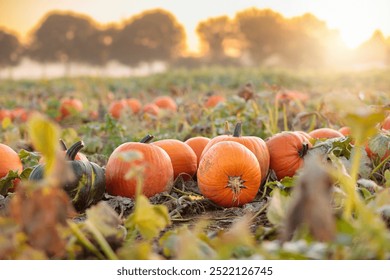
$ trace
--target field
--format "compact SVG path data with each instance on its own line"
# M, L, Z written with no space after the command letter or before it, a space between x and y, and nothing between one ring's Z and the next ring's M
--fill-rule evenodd
M0 259L390 259L390 118L390 70L355 72L308 72L250 68L215 68L190 70L174 70L150 76L118 79L85 77L34 81L26 80L0 82L0 112L7 110L9 116L1 115L0 142L17 151L24 170L5 172L0 182ZM105 173L106 181L113 176L108 162L115 149L123 143L138 142L147 135L154 136L152 142L167 139L187 140L199 135L211 139L221 135L232 135L237 123L241 124L242 136L257 136L267 143L271 159L271 165L253 199L243 205L225 198L209 199L199 187L197 176L205 176L200 168L197 173L175 177L172 188L147 198L143 192L157 187L144 183L148 179L143 174L146 169L156 183L169 171L144 167L140 153L131 149L120 156L127 168L124 181L135 181L136 188L132 198L116 195L113 186L97 186L98 172ZM69 191L68 164L60 151L59 138L69 147L81 139L84 145L81 153L100 168L90 179L85 168L73 189ZM116 119L109 109L114 101L132 98L138 100L142 106L152 103L160 96L169 96L177 107L172 110L159 107L157 114L127 109ZM296 150L294 156L307 163L287 176L279 168L293 160L283 142L270 149L270 140L284 131L301 131L300 142L304 147ZM320 127L338 131L343 127L349 127L351 132L317 137L305 135ZM82 102L82 111L73 108L65 114L61 107L62 100L72 97ZM239 161L226 150L219 155L221 161ZM219 95L223 102L208 106L207 99ZM5 169L5 154L0 154L0 176ZM39 163L44 171L43 175L30 175Z

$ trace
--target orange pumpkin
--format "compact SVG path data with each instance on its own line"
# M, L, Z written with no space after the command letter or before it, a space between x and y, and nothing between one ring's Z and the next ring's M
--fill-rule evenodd
M199 166L201 155L203 151L206 146L210 141L210 139L206 137L198 136L196 137L194 137L190 138L183 143L185 143L190 146L197 156L197 166Z
M268 149L266 144L263 139L255 136L241 136L241 126L242 126L241 122L238 122L235 127L233 135L223 135L217 136L211 139L202 152L202 157L214 144L224 141L230 141L237 142L243 145L249 149L254 154L258 161L262 174L262 182L264 182L268 173L269 169L270 161L270 157Z
M135 178L126 179L126 174L134 167L143 167L143 171L139 174L143 177L143 184L141 192L146 196L150 197L158 193L166 191L170 191L173 183L173 169L171 161L167 153L158 146L149 144L147 143L154 137L149 135L138 143L134 142L130 142L124 143L115 149L108 159L105 172L106 180L106 189L109 194L132 198L136 195L137 179ZM142 154L142 159L138 159L128 162L119 157L120 154L126 152L130 152L135 151Z
M110 107L109 105L108 111L111 116L116 119L119 119L124 110L128 107L127 103L123 100L116 100L112 102L111 101Z
M142 109L142 112L148 114L155 116L157 116L159 114L159 110L160 110L158 106L152 103L147 103L149 104L145 104Z
M253 153L243 145L232 141L224 141L215 144L205 153L201 159L197 173L199 189L204 196L220 206L227 207L239 206L247 203L253 201L258 192L261 182L262 175L258 161Z
M215 107L216 106L220 103L225 102L225 98L223 96L217 95L213 95L209 97L208 97L205 103L204 102L204 107L209 108Z
M5 177L8 173L10 171L18 171L19 173L23 171L23 166L21 161L17 153L10 147L4 144L0 144L0 178L1 178Z
M351 132L351 131L350 127L346 126L342 127L338 130L343 136L350 136Z
M324 138L328 139L332 138L343 137L344 135L340 132L334 129L328 128L319 128L314 130L309 133L310 136L316 139Z
M303 164L303 159L306 154L308 150L312 145L305 137L298 133L294 132L286 132L277 133L266 141L270 156L270 169L274 170L277 177L280 180L287 176L293 177L296 172Z
M388 116L382 123L381 128L385 130L390 130L390 116Z
M174 139L166 139L164 140L160 140L153 143L152 144L157 146L161 148L166 151L170 158L172 163L174 174L174 179L181 175L183 179L187 180L193 177L197 170L197 157L194 151L188 145L181 141Z
M275 98L278 100L283 101L287 101L298 100L303 102L308 100L309 98L310 97L306 94L298 91L289 90L285 90L276 94Z
M25 122L27 121L29 116L29 112L25 109L23 108L19 107L14 109L10 112L11 114L11 119L17 121L21 122Z
M169 96L162 96L155 98L153 102L156 105L161 109L169 110L173 112L176 112L177 110L177 105L175 101Z
M71 115L79 113L83 111L83 105L82 101L76 98L72 97L68 98L65 98L61 100L60 105L60 116L62 119L67 117Z
M314 138L311 136L307 133L303 131L294 131L304 137L306 140L310 141Z
M9 110L5 109L0 109L0 121L3 121L3 119L8 118L12 119L11 118L11 114Z
M134 114L135 114L139 113L142 107L142 106L141 102L137 99L133 98L129 98L124 101L128 104L126 105L131 109Z

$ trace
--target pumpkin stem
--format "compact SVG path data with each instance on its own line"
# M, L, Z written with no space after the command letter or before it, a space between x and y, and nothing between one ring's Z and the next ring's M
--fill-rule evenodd
M64 139L59 139L60 145L62 149L62 150L67 151L67 147L64 141L62 140Z
M241 176L228 176L228 183L226 187L231 189L233 193L233 202L236 202L240 193L242 188L246 188L245 184L244 186L245 180L242 179Z
M66 155L67 160L71 160L71 161L75 160L75 158L78 152L85 146L83 141L79 141L74 144L67 150Z
M242 122L241 121L237 122L237 123L234 129L233 136L236 137L241 137L242 131Z
M149 134L147 135L139 141L141 142L139 143L149 143L154 137L155 136Z
M303 142L302 147L301 151L300 149L298 153L301 158L303 158L307 153L309 149L309 147L308 143L304 143Z

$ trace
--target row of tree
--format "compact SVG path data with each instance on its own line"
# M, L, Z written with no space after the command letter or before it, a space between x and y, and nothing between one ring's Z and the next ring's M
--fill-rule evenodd
M25 56L44 64L52 62L61 62L67 65L75 62L104 67L111 59L130 66L136 66L143 62L150 63L156 61L171 63L193 65L203 62L224 64L228 63L257 65L266 64L286 65L296 67L302 66L319 67L326 65L329 61L338 59L337 54L342 55L343 45L337 31L328 29L326 23L309 14L288 19L269 9L263 10L252 8L240 12L232 19L226 16L211 18L199 23L197 29L202 48L202 57L185 58L186 44L186 35L183 27L171 13L160 9L147 11L130 19L122 24L102 27L85 15L54 12L47 15L31 33L28 43L22 45L17 37L4 31L0 31L0 68L18 64L21 58ZM370 59L382 59L385 63L390 64L390 37L386 40L380 32L376 32L371 39L359 48L358 56ZM382 55L378 58L378 47Z

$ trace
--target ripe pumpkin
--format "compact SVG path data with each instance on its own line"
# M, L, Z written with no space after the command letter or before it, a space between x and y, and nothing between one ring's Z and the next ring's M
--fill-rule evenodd
M216 106L220 103L225 102L225 98L223 96L217 95L213 95L209 97L208 97L205 103L204 102L204 107L209 108L215 107Z
M298 133L285 131L276 134L267 140L266 143L270 156L270 169L274 170L274 171L279 181L280 180L287 176L293 177L296 172L303 164L303 160L308 150L312 145L305 137Z
M14 171L22 172L23 168L22 162L21 161L17 153L10 147L4 144L0 144L0 178L2 178L6 176L11 170Z
M390 116L388 116L382 123L381 128L385 130L390 130Z
M306 140L310 141L314 138L311 136L307 133L303 131L294 131L304 137Z
M111 101L110 107L109 105L108 111L111 116L116 119L119 119L124 110L128 107L127 103L123 100L116 100L112 102Z
M309 133L310 136L316 139L324 138L328 139L332 138L343 137L344 135L340 132L334 129L328 128L319 128L314 130Z
M68 98L63 98L60 103L60 118L62 119L67 117L73 114L79 113L83 111L83 105L82 101L76 98L72 97Z
M351 130L350 127L346 126L342 127L338 130L343 136L349 136L351 134Z
M160 96L156 98L155 98L153 102L156 105L161 109L169 110L173 112L176 112L177 110L177 105L175 101L169 96Z
M174 174L174 179L181 175L183 179L187 180L191 178L196 174L197 168L197 157L195 153L190 146L181 141L174 139L163 139L165 140L160 140L152 143L152 144L161 148L166 151L170 158L172 163Z
M11 118L11 114L9 110L5 109L0 109L0 121L3 121L3 119L8 118L12 119Z
M196 137L194 137L190 138L183 143L185 143L190 146L195 153L197 157L197 166L199 166L200 159L203 151L206 146L210 141L210 139L206 137L198 136Z
M298 91L290 90L287 90L277 93L275 98L278 100L283 101L287 101L298 100L303 102L308 100L309 98L310 97L306 94Z
M25 122L27 121L29 116L29 113L26 109L19 107L14 109L10 112L11 116L11 119L17 121L21 122Z
M262 178L262 182L264 182L268 173L269 169L270 161L270 157L268 149L266 144L262 138L254 136L241 136L242 131L241 130L242 125L241 122L238 122L235 127L233 135L222 135L214 137L210 141L206 146L203 151L202 156L215 144L223 141L231 141L239 143L243 145L250 150L254 154L258 161L261 170Z
M159 107L156 105L152 103L147 103L149 104L145 104L142 109L142 112L145 113L156 116L159 114Z
M127 197L131 198L135 197L137 184L136 178L126 179L126 174L132 169L130 168L144 166L144 169L141 175L143 178L143 184L141 192L146 196L149 197L161 192L168 191L172 188L173 180L173 169L171 161L167 153L161 148L155 145L148 144L154 137L150 135L146 135L139 143L135 142L131 142L123 143L113 151L108 160L106 167L106 189L109 194ZM119 157L120 153L134 151L141 153L143 157L142 159L137 159L130 162L125 161Z
M127 104L127 105L132 111L135 114L139 113L140 109L141 111L142 106L141 102L138 99L134 98L127 98L129 99L125 99L125 101Z
M209 199L220 206L227 207L240 206L253 200L258 192L261 182L261 171L258 161L253 153L243 145L232 141L224 141L215 144L204 154L200 161L197 175L199 188L203 196Z
M105 191L105 173L103 168L92 162L86 161L75 160L75 157L84 146L83 141L78 141L66 151L67 163L70 167L74 175L73 179L63 184L62 187L69 196L75 209L80 212L85 210L90 206L97 203L103 198ZM44 165L42 164L36 166L30 174L29 180L38 181L44 178Z

